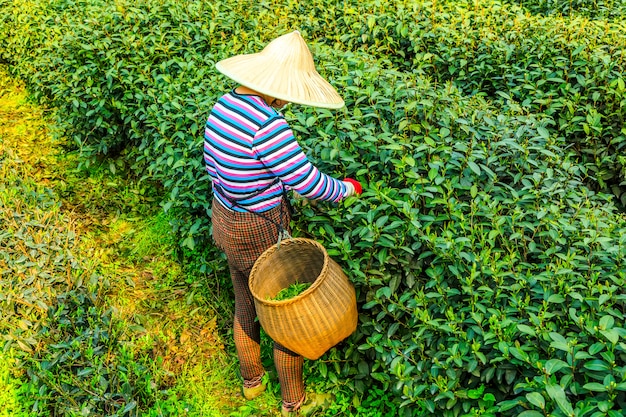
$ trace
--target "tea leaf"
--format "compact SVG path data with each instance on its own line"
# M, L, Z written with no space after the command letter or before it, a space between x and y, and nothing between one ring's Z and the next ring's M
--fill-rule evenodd
M526 397L530 403L542 409L546 408L545 407L545 400L543 396L539 393L537 392L534 392L526 394Z
M301 294L309 288L313 283L307 282L301 283L297 281L287 287L280 290L274 297L268 298L268 300L277 301L282 301L293 298Z

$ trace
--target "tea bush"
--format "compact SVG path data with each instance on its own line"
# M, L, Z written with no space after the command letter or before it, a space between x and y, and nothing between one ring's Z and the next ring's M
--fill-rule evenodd
M305 150L320 168L338 177L352 176L363 182L366 192L337 205L294 202L299 214L294 220L294 234L320 240L356 284L361 315L357 332L311 367L333 388L355 393L356 402L370 391L394 396L390 408L406 415L429 413L433 415L614 415L626 407L626 344L624 339L626 220L607 195L595 192L585 184L594 178L602 189L623 187L624 38L621 21L598 23L574 16L570 19L525 14L519 7L492 2L327 2L250 2L100 1L20 0L1 4L6 16L0 21L0 44L11 46L2 54L40 99L54 106L61 129L83 152L86 165L105 155L117 155L140 175L158 181L168 193L162 205L174 214L183 246L210 248L210 189L201 158L202 126L213 101L232 85L212 67L215 61L235 53L256 51L279 33L299 27L311 45L320 70L341 92L348 106L337 112L293 106L285 112ZM37 7L31 20L22 19L18 7Z
M596 19L622 19L626 14L626 2L623 0L595 0L591 1L587 0L527 0L525 1L510 1L510 3L516 4L533 13L548 15L557 15L570 16L581 15Z
M0 306L2 310L2 319L0 323L0 333L7 348L11 346L33 353L39 342L36 337L48 309L54 304L56 295L72 288L76 282L85 280L70 248L74 244L75 233L63 218L58 220L59 207L50 190L39 190L31 183L25 182L22 177L4 177L4 181L0 186L2 197L0 201L0 243L2 247L0 254ZM5 153L0 159L0 167L5 157L10 158L10 154ZM57 225L53 230L46 227L53 222ZM0 145L0 149L7 153L6 148Z
M0 176L4 179L0 183L0 340L1 344L0 367L0 416L101 415L137 415L138 408L146 412L169 407L172 415L181 415L168 401L174 394L164 392L162 385L164 371L155 368L148 351L132 345L134 333L100 306L107 282L81 251L74 218L62 210L60 200L53 190L42 184L50 184L51 172L42 172L41 167L48 169L53 159L48 138L41 140L41 132L47 133L40 113L21 103L22 97L7 94L18 88L8 83L5 71L0 67Z
M28 406L24 396L28 389L23 379L16 370L17 368L13 350L10 349L6 352L0 352L0 403L4 406L0 412L0 417L30 417L32 414L27 411Z
M343 50L364 51L379 59L388 59L396 69L427 75L441 82L451 80L467 94L483 94L504 107L520 106L528 112L548 115L554 120L545 126L551 133L564 136L589 170L585 183L617 196L622 205L626 202L626 170L623 159L626 135L623 131L624 110L626 33L622 21L596 22L577 17L569 19L524 14L520 8L492 1L480 3L460 1L438 3L397 1L394 14L377 2L359 2L330 5L323 2L298 2L287 0L273 9L261 2L250 8L243 1L206 5L145 1L142 8L120 0L114 3L39 1L50 8L47 15L22 22L19 14L8 28L27 28L29 40L50 33L37 54L29 51L25 76L36 84L35 91L55 98L65 135L73 138L85 155L116 154L126 145L142 143L143 161L156 153L172 164L185 164L163 138L186 133L197 137L199 121L221 90L213 88L218 84L212 63L234 52L258 50L271 36L256 28L268 26L285 31L297 26L316 41ZM171 180L169 190L181 190L177 180ZM166 109L176 120L159 116ZM27 9L33 0L20 0ZM65 22L68 29L61 30L57 22ZM157 170L164 164L156 163L151 168ZM23 36L12 43L23 44ZM203 210L194 204L193 211Z
M8 170L6 165L14 156L0 143L2 154L1 165L6 182L0 185L0 317L0 335L4 350L18 350L23 353L16 356L16 361L27 373L29 382L22 387L20 398L30 407L30 415L68 415L85 411L97 413L117 412L117 415L128 415L137 404L137 392L147 389L138 382L151 381L152 375L139 358L133 358L123 349L118 353L121 331L114 328L120 324L111 319L110 312L101 313L94 303L97 291L101 284L99 275L87 276L84 267L73 253L76 236L71 223L59 210L59 204L50 189L42 189L13 170ZM156 393L141 392L141 402L156 397ZM109 335L114 330L118 336Z
M506 107L519 105L528 112L551 116L552 122L545 127L553 134L564 136L586 166L598 189L613 193L620 198L623 205L626 201L624 160L620 156L626 146L626 132L624 128L624 113L626 58L626 40L623 23L594 22L579 18L569 20L550 17L525 16L515 8L493 6L474 9L472 4L460 8L441 14L432 23L432 31L426 23L426 33L421 28L409 32L410 39L419 40L420 50L413 62L414 67L435 67L439 79L451 79L468 93L484 94ZM447 16L457 16L452 23ZM453 30L440 29L444 24ZM431 58L425 58L428 53L432 54Z
M525 410L540 410L529 400L541 395L549 413L577 408L589 410L624 408L624 384L590 396L597 383L624 382L623 299L619 289L623 283L625 247L624 221L611 214L611 206L583 186L580 168L567 157L564 141L548 134L543 121L521 114L500 114L480 99L462 99L453 87L433 91L432 86L398 74L384 76L374 67L366 84L351 87L371 105L363 109L362 120L374 120L379 123L359 123L358 133L347 130L348 121L337 119L339 137L324 145L325 130L309 132L306 142L318 156L345 173L368 181L365 194L338 207L325 207L323 215L305 207L298 229L323 242L332 255L341 259L358 285L365 312L352 344L335 353L357 391L365 389L364 375L369 375L404 398L405 404L423 404L434 415L458 415L480 410L491 415L516 415ZM365 155L376 152L378 158L367 160ZM375 90L388 93L369 98ZM598 324L602 316L607 325Z
M55 415L138 415L138 410L149 410L160 388L144 358L138 357L125 342L124 330L120 322L113 319L111 310L104 311L96 305L94 296L80 291L69 291L58 296L55 304L48 311L48 319L39 337L46 343L29 361L31 365L28 371L32 384L38 389L34 409Z
M491 1L483 2L449 1L445 2L418 2L400 5L396 13L382 12L364 2L347 13L345 8L330 8L325 20L338 22L337 31L329 31L319 20L302 24L324 39L332 35L338 48L366 51L378 57L390 59L399 70L431 76L440 82L452 81L467 94L484 95L504 108L521 106L526 112L549 115L553 120L545 126L552 134L563 135L589 170L588 183L596 189L617 195L622 205L626 205L626 171L623 155L626 144L624 103L626 87L626 33L623 19L612 22L590 20L576 16L569 18L526 14L518 7Z

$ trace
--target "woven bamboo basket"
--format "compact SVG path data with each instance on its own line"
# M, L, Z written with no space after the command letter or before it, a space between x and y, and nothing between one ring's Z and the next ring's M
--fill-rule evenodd
M353 333L357 324L356 296L354 288L338 264L330 258L323 246L315 241L302 238L286 239L265 251L255 263L250 273L249 284L254 300L260 323L267 334L276 342L308 359L317 359L329 349ZM296 281L302 283L306 282L313 283L310 287L295 297L285 300L277 301L273 300L280 290L288 287Z

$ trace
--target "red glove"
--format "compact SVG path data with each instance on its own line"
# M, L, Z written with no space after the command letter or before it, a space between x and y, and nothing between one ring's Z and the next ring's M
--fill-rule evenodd
M349 178L345 178L343 181L350 184L354 187L354 190L355 194L360 195L362 192L362 188L361 184L357 181L353 179Z

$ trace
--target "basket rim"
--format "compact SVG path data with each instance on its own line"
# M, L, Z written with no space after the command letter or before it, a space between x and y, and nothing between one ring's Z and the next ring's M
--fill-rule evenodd
M249 281L248 285L255 300L269 306L285 306L308 297L311 294L322 284L323 279L318 279L325 276L329 266L329 256L325 248L318 242L314 240L306 238L287 238L272 246L262 253L255 262L249 276ZM260 297L255 290L253 284L257 281L255 273L261 263L279 249L280 245L292 245L301 243L309 244L318 248L323 254L323 264L317 279L313 282L311 286L296 296L285 300L270 300Z

